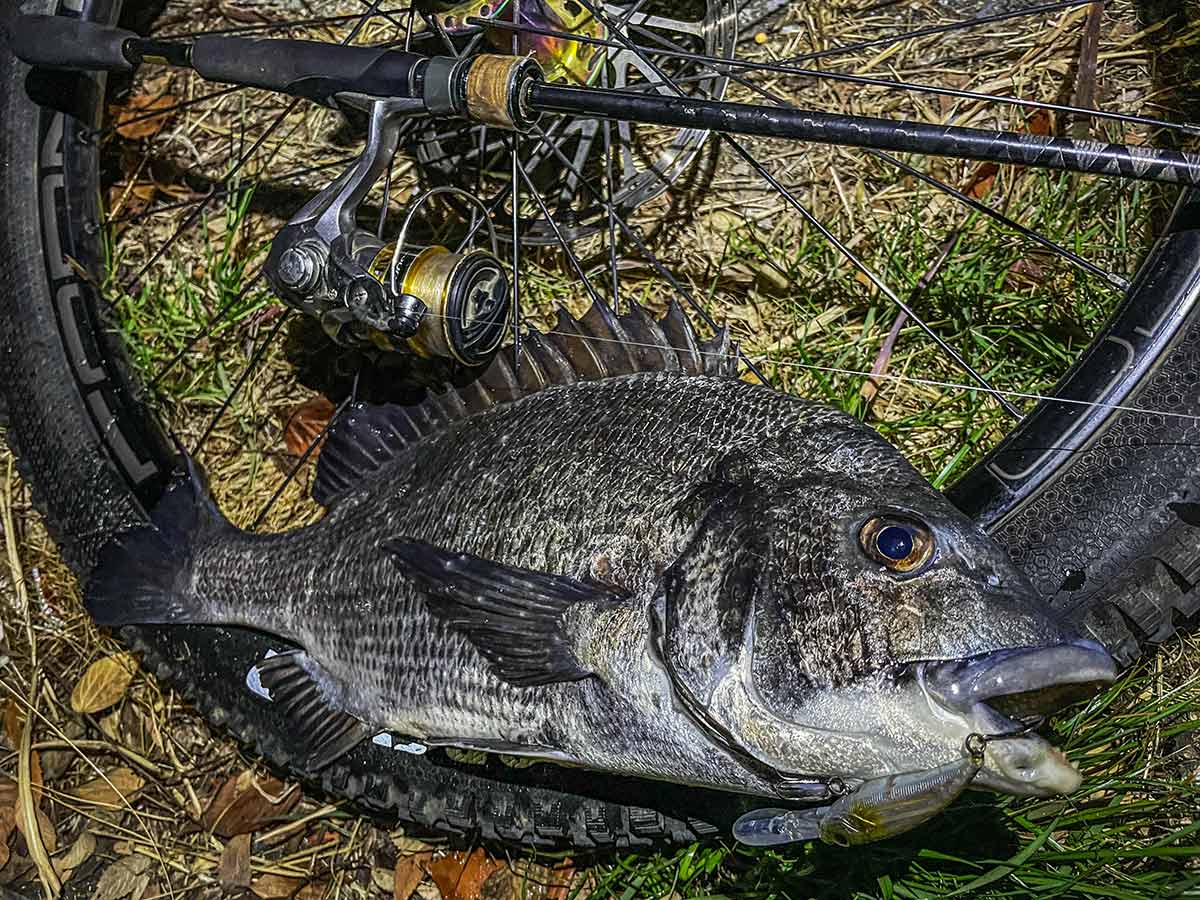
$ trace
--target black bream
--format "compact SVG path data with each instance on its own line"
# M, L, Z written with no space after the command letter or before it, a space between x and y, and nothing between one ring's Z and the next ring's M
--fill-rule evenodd
M975 783L1010 793L1041 795L1074 790L1079 775L1056 749L1029 733L965 750L971 737L1019 731L1014 715L1044 713L1116 677L1112 658L1054 617L999 547L953 507L874 431L839 411L739 380L725 333L702 346L677 306L659 323L638 308L621 318L596 306L580 321L563 316L550 336L529 335L518 377L501 358L480 382L413 407L361 405L342 417L321 454L316 495L331 507L321 522L288 534L244 534L223 520L195 475L172 488L153 515L154 525L122 536L108 547L88 592L88 606L99 623L208 623L247 626L277 635L303 649L264 662L262 682L314 735L308 764L319 767L382 729L425 742L539 756L606 770L767 796L831 800L866 781L878 797L912 793L872 781L903 773L926 773L963 759L968 772L923 777L919 784Z

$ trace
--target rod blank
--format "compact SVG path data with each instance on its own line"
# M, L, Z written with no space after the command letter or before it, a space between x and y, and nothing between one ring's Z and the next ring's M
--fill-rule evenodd
M786 139L1030 166L1123 178L1200 186L1200 156L1167 149L1132 147L1124 145L866 117L846 116L815 111L604 89L567 87L541 83L532 85L527 96L530 107L538 111Z

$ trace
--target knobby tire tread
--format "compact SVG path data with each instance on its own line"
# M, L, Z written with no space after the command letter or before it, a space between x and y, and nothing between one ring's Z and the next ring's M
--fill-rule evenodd
M266 710L228 704L228 664L216 649L204 659L175 658L155 631L129 628L122 635L143 654L146 668L177 687L212 723L222 726L282 771L298 776L332 795L351 797L373 813L436 830L457 830L465 836L542 847L602 848L688 841L717 833L736 813L741 801L722 795L564 770L548 780L513 772L501 780L467 770L415 760L400 771L356 772L355 756L316 774L300 769L284 729ZM39 114L25 95L25 67L0 48L0 342L0 380L9 422L6 438L50 532L73 571L85 578L100 546L111 534L143 518L140 502L116 468L74 374L48 281L38 173ZM1143 444L1162 444L1161 465L1143 453L1136 464L1160 470L1164 489L1151 498L1130 498L1144 518L1114 540L1114 546L1124 542L1110 600L1096 606L1116 634L1130 634L1133 647L1164 638L1200 608L1200 515L1179 510L1200 510L1200 442L1195 423L1133 421L1115 415L1108 434L1134 433ZM1191 389L1173 411L1200 414L1200 313L1193 313L1170 354L1161 361L1157 378ZM656 796L659 809L686 809L694 815L675 815L611 800L617 798ZM1017 555L1030 530L1012 525L999 532ZM1085 483L1071 494L1095 505L1103 491L1088 495ZM216 628L213 647L231 633ZM1142 393L1154 399L1154 378ZM1087 477L1103 478L1103 466Z

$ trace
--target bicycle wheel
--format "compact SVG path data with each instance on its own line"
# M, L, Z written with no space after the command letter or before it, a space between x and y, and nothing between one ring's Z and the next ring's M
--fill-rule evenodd
M1010 214L1076 206L1074 249L1051 237L1017 234L1040 249L1031 259L1009 238L968 249L991 218L935 185L913 205L890 206L875 241L856 240L857 190L912 194L925 170L893 172L893 161L808 150L803 165L788 169L794 145L765 139L743 142L748 159L713 140L682 142L678 131L651 132L644 146L616 127L558 142L549 121L518 147L546 169L522 193L504 181L508 150L479 129L458 135L414 130L412 156L398 162L373 216L389 217L391 198L452 176L480 189L493 184L528 309L555 293L586 301L585 279L620 303L668 291L696 304L730 321L760 370L778 385L827 392L865 415L872 411L859 377L883 331L873 325L896 295L880 265L897 267L896 235L925 247L908 304L935 335L968 321L973 343L956 351L988 384L967 381L936 343L905 358L928 369L886 394L895 415L874 407L879 425L943 483L975 460L951 490L954 500L997 534L1047 597L1127 661L1199 609L1200 537L1195 456L1200 375L1200 207L1193 196L1059 176L942 164L933 170L975 202L1002 194ZM303 496L323 416L346 397L413 391L418 373L368 354L342 351L274 310L253 273L266 234L350 160L341 146L358 138L353 122L312 122L312 108L285 99L144 73L122 86L95 76L31 75L7 54L0 64L0 120L4 120L0 260L4 278L3 368L12 446L68 562L83 575L113 532L142 520L160 494L176 458L162 423L199 452L233 521L283 529L320 514ZM297 766L304 737L246 687L247 673L266 649L262 636L233 628L131 628L124 634L155 670L268 760L374 810L425 826L542 846L613 846L712 835L742 809L738 797L542 765L515 769L494 758L479 766L438 752L416 757L373 742L315 776ZM465 53L478 32L459 33L455 11L433 10L426 30L407 38L407 12L349 5L296 22L282 1L267 24L196 23L183 7L124 9L117 0L85 0L78 15L101 23L138 13L162 35L229 27L365 42L428 41ZM1020 377L1029 337L978 308L953 310L936 277L946 264L1030 280L1074 330L1033 377ZM1003 40L982 48L960 38L999 18L1038 46L1059 54L1087 11L1079 4L1048 4L945 23L938 19L886 21L889 37L845 41L844 55L936 40L974 65L1007 56ZM693 31L674 29L641 3L610 5L602 41L630 38L637 59L667 50L706 57L735 52L753 64L772 44L710 35L731 10L699 4ZM720 196L765 223L733 230L708 271L660 262L689 227L694 248L726 210L696 200ZM632 86L663 92L650 73L761 102L761 87L708 61L698 70L647 68ZM931 465L930 428L905 428L923 379L943 389L934 429L984 437ZM763 29L799 41L837 19L838 6L788 4ZM796 341L796 322L818 335L838 308L858 318L861 346L821 354L820 340ZM811 90L854 109L868 93L838 94L835 81L810 73L787 101L803 102ZM896 115L931 111L917 92L879 88ZM830 207L846 213L848 236L829 251L819 224ZM279 444L298 412L319 418L290 455ZM1023 122L996 102L957 98L970 105L961 115ZM800 247L789 259L761 262L769 237ZM821 300L779 297L803 281L824 283ZM994 400L1004 396L1027 407L1014 428ZM1125 119L1115 125L1138 140L1162 127ZM1152 33L1188 34L1185 19L1169 15ZM1130 74L1144 96L1163 88L1147 71ZM72 101L69 112L34 106L26 95L48 102ZM1082 306L1084 328L1061 313L1067 302ZM803 190L815 201L789 230ZM569 25L562 14L535 27L554 32ZM824 281L819 265L860 277ZM324 161L294 158L315 146L327 151ZM852 387L816 376L851 372ZM1104 268L1074 253L1098 249ZM188 127L163 127L175 115Z

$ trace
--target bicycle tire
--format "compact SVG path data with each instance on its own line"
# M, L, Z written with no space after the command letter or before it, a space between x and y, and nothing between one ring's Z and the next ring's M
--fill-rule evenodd
M1182 201L1118 313L1054 391L1056 396L1104 407L1045 402L950 493L954 500L993 531L1054 604L1063 608L1127 661L1200 610L1200 465L1194 448L1199 445L1200 381L1200 201L1194 195ZM28 70L6 51L0 61L0 268L0 378L10 420L7 439L48 527L72 569L83 579L108 536L144 518L167 479L174 455L139 393L91 274L100 271L97 151L85 137L102 112L103 84L87 77L73 95L84 100L69 114L32 105L27 95ZM438 752L416 757L367 743L321 773L305 772L291 751L297 737L275 710L243 689L242 677L263 651L263 636L236 628L125 628L123 635L158 676L173 684L206 715L279 769L377 813L430 829L541 847L604 848L701 839L723 830L748 802L734 795L548 766L510 769L493 759L483 767L463 765ZM121 0L85 0L79 14L102 22L115 19ZM1106 375L1113 347L1132 347L1117 379ZM60 12L53 0L35 0L26 11ZM1114 518L1115 496L1137 517ZM1015 471L1012 466L1031 455L1042 462ZM1132 412L1129 407L1152 409L1164 414ZM1065 447L1047 457L1043 447Z

